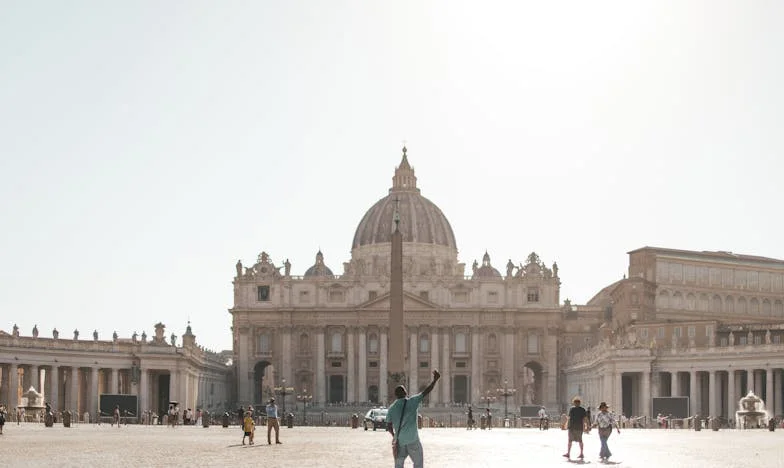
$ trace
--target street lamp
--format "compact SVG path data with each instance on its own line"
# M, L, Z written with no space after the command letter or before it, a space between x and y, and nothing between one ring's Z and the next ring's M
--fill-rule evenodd
M504 387L496 390L498 395L504 398L504 418L506 421L508 414L508 398L516 394L517 389L513 388L508 388L508 383L507 379L504 379Z
M304 412L302 425L306 425L307 407L308 403L312 400L313 396L307 393L307 389L303 388L301 393L296 396L297 400L303 402L303 412Z
M480 397L479 400L484 404L483 406L489 407L492 403L496 401L497 399L496 397L492 395L490 390L488 390L485 395Z
M286 380L284 377L282 380L282 385L274 388L274 392L282 397L282 403L283 401L282 408L284 417L286 413L286 395L294 393L295 389L292 387L286 387Z

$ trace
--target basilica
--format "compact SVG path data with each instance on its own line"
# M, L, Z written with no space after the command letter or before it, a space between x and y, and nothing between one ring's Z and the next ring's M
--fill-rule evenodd
M784 260L731 253L645 247L629 252L628 273L622 279L601 289L584 306L561 300L559 268L551 254L531 252L522 259L509 259L496 267L488 253L468 266L459 259L457 239L445 214L422 193L405 147L395 171L388 192L370 206L355 229L350 256L340 267L319 251L302 276L294 275L289 260L276 264L265 250L252 262L236 261L231 312L232 350L217 354L201 348L188 326L179 346L174 335L167 341L160 323L154 337L104 340L61 339L54 330L52 339L0 331L0 403L17 407L29 385L43 390L58 407L95 412L99 393L138 394L139 407L160 413L171 398L191 407L218 409L260 404L276 393L287 392L318 407L331 404L361 407L390 403L389 382L404 382L413 391L425 388L435 367L442 372L442 383L427 397L426 408L443 408L463 404L489 405L501 400L516 411L538 405L560 413L577 394L590 406L604 400L624 415L651 416L663 398L687 402L680 412L732 419L739 399L750 390L763 398L771 414L782 414L784 390ZM403 372L390 369L391 237L394 227L402 233Z

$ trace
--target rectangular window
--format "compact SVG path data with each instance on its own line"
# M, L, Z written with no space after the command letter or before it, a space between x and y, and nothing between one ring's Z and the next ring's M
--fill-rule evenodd
M492 292L488 292L487 299L489 304L497 304L498 302L498 293L494 291L490 291Z
M422 368L428 368L429 366L429 361L420 361L419 363L419 367Z
M772 338L772 343L777 345L781 344L781 335L774 335Z
M257 286L257 295L258 301L269 301L270 299L270 287L267 285Z
M747 343L747 337L745 336L740 336L738 341L739 345L746 345Z
M258 351L261 353L270 353L270 334L264 333L258 336Z
M538 288L533 287L535 288L528 288L527 298L527 302L531 303L535 303L539 302L539 292Z
M463 291L456 291L458 292L453 292L453 299L455 303L466 303L468 300L468 293Z
M373 290L372 290L368 292L368 299L369 301L377 299L378 295L377 291Z
M336 368L342 367L342 361L332 361L331 363L331 367Z
M681 327L675 327L673 331L673 336L677 338L679 338L682 336Z
M729 346L728 345L728 340L726 337L722 337L720 340L720 346L725 347Z
M369 361L368 365L372 368L377 368L378 366L378 361Z
M530 354L538 354L539 347L538 340L538 336L534 334L530 334L528 335L527 344L527 353Z
M214 383L211 383L210 386L210 395L213 395L214 393Z
M462 361L458 361L455 363L455 367L458 368L465 368L466 366L466 362Z
M567 356L571 356L572 354L572 348L568 346L565 349L565 355Z
M688 326L687 330L688 336L688 337L692 338L696 336L696 327L692 326Z
M429 351L429 337L426 335L424 335L420 337L420 342L419 351L422 353L428 353Z
M759 345L762 344L762 336L760 335L755 335L754 338L754 343L755 345Z
M711 337L713 334L713 326L711 325L707 325L705 329L705 333L707 337Z
M419 293L419 297L424 300L429 301L429 292L427 291L420 291Z
M659 327L657 333L657 337L660 338L664 338L665 336L665 327Z
M334 303L335 302L343 302L344 298L344 292L341 290L330 290L329 293L329 301Z
M305 290L299 292L299 297L300 303L310 303L310 296L309 291Z
M648 337L648 329L646 328L642 328L639 330L639 334L640 338L645 339L649 338Z

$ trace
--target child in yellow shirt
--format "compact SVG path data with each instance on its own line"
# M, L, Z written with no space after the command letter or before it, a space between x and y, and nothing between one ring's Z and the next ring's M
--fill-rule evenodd
M252 445L254 444L254 439L255 425L250 412L246 412L243 423L243 427L244 433L242 441L242 445L245 445L245 438L248 437L249 439L249 444Z

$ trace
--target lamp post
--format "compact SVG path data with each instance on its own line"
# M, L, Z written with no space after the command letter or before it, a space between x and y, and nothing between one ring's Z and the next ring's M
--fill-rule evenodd
M303 420L302 424L306 426L307 404L313 399L312 395L308 394L306 389L303 388L301 393L296 396L297 400L303 402Z
M517 389L508 387L508 383L507 379L504 379L504 387L496 390L498 395L504 398L504 419L506 420L508 416L508 398L516 394Z
M292 387L286 387L286 380L284 377L282 380L282 385L274 389L275 393L281 396L283 404L282 405L282 409L284 417L286 413L286 395L294 393L295 389Z

